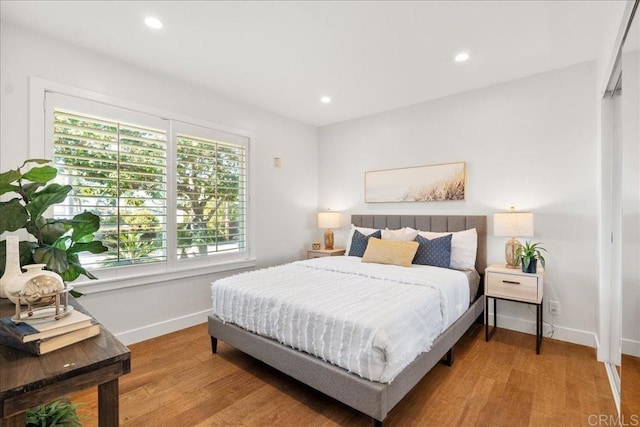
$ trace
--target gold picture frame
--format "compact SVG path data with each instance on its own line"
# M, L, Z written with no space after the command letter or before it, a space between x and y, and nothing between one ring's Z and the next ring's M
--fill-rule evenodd
M450 163L411 167L371 171L365 172L365 203L415 202L442 201L463 201L466 197L466 163L462 162Z

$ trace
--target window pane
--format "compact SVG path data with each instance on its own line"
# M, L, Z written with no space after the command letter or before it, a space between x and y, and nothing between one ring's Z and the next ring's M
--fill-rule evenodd
M177 253L179 258L189 258L223 252L237 252L245 250L245 177L246 151L245 147L208 139L177 134Z
M54 207L55 218L70 218L86 210L94 213L101 218L101 227L96 236L109 248L108 252L96 255L84 253L79 254L84 268L95 268L165 261L167 257L166 242L167 207L166 180L166 132L106 119L80 115L56 109L54 113L54 163L58 171L58 183L73 185L73 190L64 203Z

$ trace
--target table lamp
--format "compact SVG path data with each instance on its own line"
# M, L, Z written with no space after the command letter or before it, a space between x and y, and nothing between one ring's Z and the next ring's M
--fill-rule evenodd
M331 228L337 228L341 226L341 216L340 212L327 211L318 213L318 227L327 229L324 234L324 243L325 249L329 250L333 249L334 241L334 234Z
M494 236L501 236L512 237L505 243L505 259L507 268L518 268L520 260L516 258L516 251L522 245L515 237L533 237L533 213L529 212L516 212L512 206L510 212L495 213L493 217L494 231Z

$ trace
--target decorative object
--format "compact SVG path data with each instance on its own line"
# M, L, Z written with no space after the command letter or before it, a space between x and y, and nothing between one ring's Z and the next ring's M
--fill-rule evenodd
M494 235L499 236L512 237L505 243L505 259L507 268L518 268L520 260L516 253L521 244L515 237L533 237L533 213L529 212L516 212L512 205L509 212L495 213L493 217L494 227Z
M313 242L312 244L312 248L313 250L317 250L321 249L321 243L319 242Z
M15 304L22 304L24 305L37 303L41 305L47 305L55 302L54 296L58 292L64 290L64 283L59 275L51 271L42 270L47 264L33 264L22 267L27 271L11 279L5 288L5 292L8 299Z
M519 247L516 252L516 257L522 261L522 272L535 274L537 271L537 262L539 259L543 267L545 267L545 260L540 251L546 251L539 242L532 243L528 240L525 244Z
M6 239L5 250L6 255L5 258L5 263L4 274L0 280L0 298L7 298L7 294L6 289L8 288L13 290L18 288L19 285L13 282L21 281L22 271L20 267L19 240L19 235L8 235Z
M327 229L324 234L324 243L325 249L329 250L333 249L334 241L334 234L331 228L339 228L341 225L341 216L340 212L328 211L318 213L318 227Z
M25 161L20 167L0 174L0 195L13 192L17 196L5 202L0 202L0 234L24 229L36 240L20 242L19 256L21 265L44 263L47 269L59 274L66 283L77 279L81 274L93 279L97 278L82 267L78 254L85 251L97 254L109 250L99 240L95 240L95 234L100 228L100 218L92 213L88 212L79 213L71 219L52 219L44 216L46 211L55 204L63 202L72 189L71 185L62 185L50 182L58 175L56 169L48 165L38 167L51 161L43 159L31 159ZM4 245L0 245L0 274L4 273L7 252ZM22 170L27 164L37 164L23 174Z
M392 202L456 201L465 199L465 162L384 170L365 172L365 203Z

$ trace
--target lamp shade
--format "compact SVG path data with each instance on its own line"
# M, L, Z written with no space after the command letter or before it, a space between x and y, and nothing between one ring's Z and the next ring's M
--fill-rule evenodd
M502 213L495 213L493 217L494 233L495 236L519 237L533 237L533 213L529 212L504 212Z
M318 228L339 228L341 225L341 213L339 212L327 211L329 212L322 212L318 213Z

